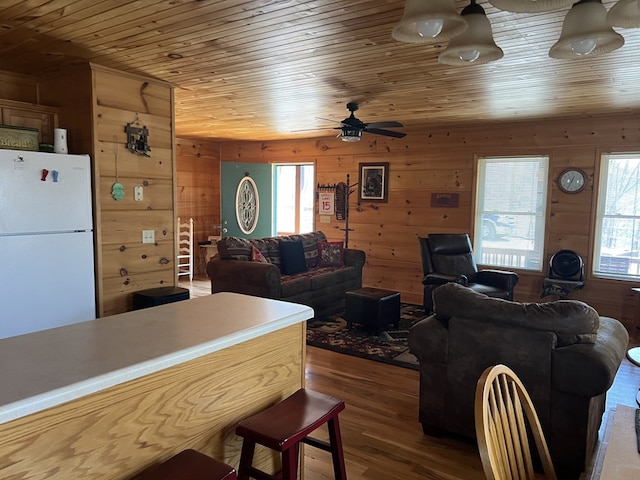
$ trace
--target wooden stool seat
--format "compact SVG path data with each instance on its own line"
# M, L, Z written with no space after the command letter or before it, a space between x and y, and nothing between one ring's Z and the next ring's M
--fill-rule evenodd
M166 461L145 471L137 480L237 480L236 472L234 468L211 457L191 449L187 449L177 454Z
M336 480L346 480L346 474L338 418L338 414L346 408L344 402L340 399L307 389L301 389L277 404L242 421L236 426L236 434L244 438L238 474L239 480L246 480L250 478L281 478L285 480L293 480L297 478L298 455L300 442L331 452ZM282 471L280 475L269 475L252 466L254 452L256 443L282 453ZM326 442L310 437L310 433L326 423L328 427L330 441Z

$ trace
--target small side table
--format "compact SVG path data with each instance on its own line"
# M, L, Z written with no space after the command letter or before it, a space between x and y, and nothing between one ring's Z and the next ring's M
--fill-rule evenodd
M626 355L628 360L633 364L639 367L640 367L640 347L633 347L628 350ZM636 396L636 402L640 407L640 388Z

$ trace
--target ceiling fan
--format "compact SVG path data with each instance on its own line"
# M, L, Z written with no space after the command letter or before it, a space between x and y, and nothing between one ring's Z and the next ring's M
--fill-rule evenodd
M386 128L399 127L405 127L402 123L396 121L392 121L365 123L355 117L354 113L359 107L358 103L351 102L346 105L347 109L351 112L350 116L339 122L342 126L334 128L341 130L339 136L343 141L352 142L360 141L363 132L392 137L397 138L403 138L407 133L386 130Z

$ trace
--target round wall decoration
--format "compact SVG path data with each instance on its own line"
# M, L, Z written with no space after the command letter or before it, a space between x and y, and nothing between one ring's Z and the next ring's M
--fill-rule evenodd
M249 176L245 176L239 182L236 194L236 218L241 231L246 234L252 233L256 227L259 215L259 198L257 186L253 179Z
M558 178L558 185L561 190L566 193L577 193L583 190L586 184L586 176L585 172L577 168L570 168L563 171Z

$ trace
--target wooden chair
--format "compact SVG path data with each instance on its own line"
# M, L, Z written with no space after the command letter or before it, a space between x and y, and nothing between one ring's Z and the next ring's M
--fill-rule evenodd
M485 370L478 381L475 397L475 422L478 445L485 475L490 480L528 480L538 478L553 480L557 479L544 435L534 407L529 395L521 381L511 369L503 365L496 365ZM544 471L544 476L536 475L533 468L531 449L529 445L528 429L533 437Z
M190 281L193 280L194 269L193 250L193 227L194 223L191 217L188 222L182 223L179 216L177 220L178 228L178 239L177 237L178 247L177 263L178 271L178 280L180 276L188 275Z

